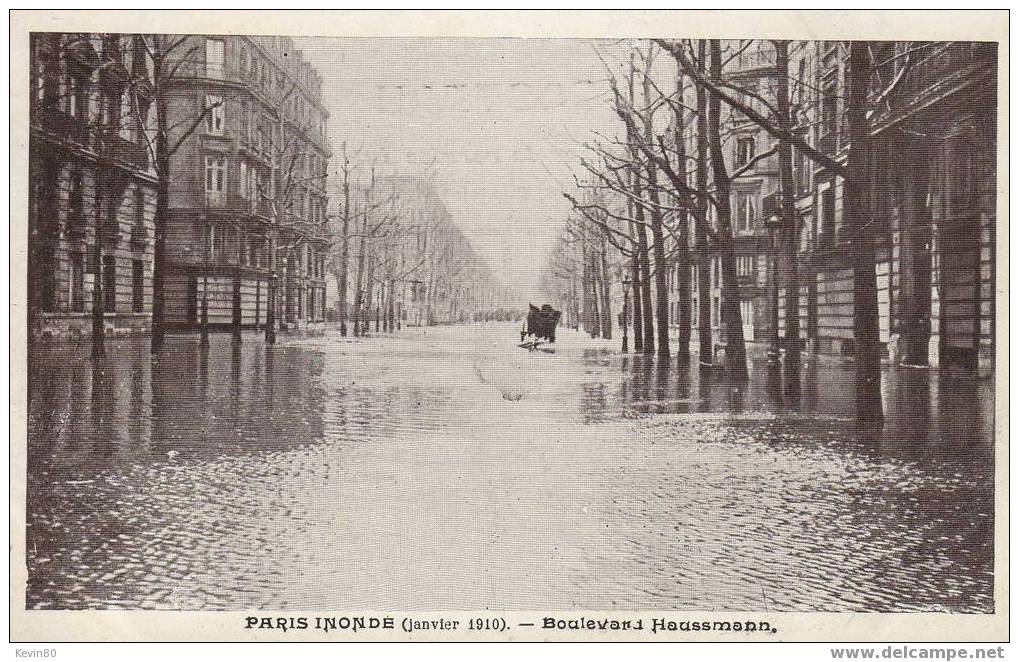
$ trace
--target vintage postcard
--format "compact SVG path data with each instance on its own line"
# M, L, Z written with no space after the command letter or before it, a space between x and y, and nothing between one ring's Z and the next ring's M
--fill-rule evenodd
M1000 642L1008 640L1007 202L1007 12L204 12L14 11L11 18L12 350L11 495L11 640L18 642L133 641L451 641Z

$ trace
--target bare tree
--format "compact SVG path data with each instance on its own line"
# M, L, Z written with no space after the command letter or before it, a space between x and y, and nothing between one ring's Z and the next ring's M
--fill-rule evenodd
M194 67L198 66L204 53L200 45L196 45L189 36L158 34L151 34L140 39L153 63L152 77L132 77L132 84L136 91L149 90L155 102L156 126L154 140L144 133L157 178L157 193L154 220L153 292L151 352L155 354L162 349L165 338L165 305L166 233L172 160L184 144L207 119L210 113L225 103L224 99L204 104L198 112L171 120L170 106L174 96L190 93L186 86ZM207 302L203 302L203 334L207 334ZM140 118L144 113L138 104L136 92L134 109Z

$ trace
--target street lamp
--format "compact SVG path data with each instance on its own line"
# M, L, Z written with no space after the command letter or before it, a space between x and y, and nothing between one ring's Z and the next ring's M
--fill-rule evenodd
M630 319L629 290L629 285L643 285L646 281L639 279L627 280L629 279L622 279L624 299L623 308L620 314L620 323L623 332L622 345L622 353L628 353L628 327Z
M780 236L783 222L781 216L776 212L768 216L765 222L771 244L771 254L769 262L770 270L769 278L770 292L771 342L767 354L767 365L771 367L777 367L780 363L779 334L778 279L778 263Z

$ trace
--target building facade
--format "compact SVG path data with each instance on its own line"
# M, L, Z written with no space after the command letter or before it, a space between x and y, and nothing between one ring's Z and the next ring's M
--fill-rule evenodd
M872 69L867 114L871 130L873 157L869 187L870 228L875 245L880 339L892 364L941 366L970 375L988 376L993 369L996 190L996 126L997 54L995 44L963 42L870 42ZM780 208L777 157L762 158L734 180L731 203L745 338L769 341L775 333L784 337L787 296L797 296L802 346L809 351L848 357L855 353L853 325L855 310L850 239L843 220L843 179L794 149L793 175L799 239L795 285L790 287L791 271L777 256L766 223ZM848 42L790 42L790 98L801 137L813 147L844 164L851 148L846 115ZM752 94L742 99L762 110L753 94L772 100L775 76L773 48L764 40L735 58L726 77ZM775 146L776 140L737 113L730 113L723 132L731 172ZM692 324L696 330L698 294L696 261L710 260L712 328L720 334L721 277L717 254L710 250L693 254L691 285ZM695 148L696 133L687 125L688 153Z
M869 80L868 114L873 148L869 202L875 249L880 338L890 363L941 366L970 375L989 376L993 370L996 189L996 127L997 53L995 44L964 42L872 42L869 46L874 67ZM802 338L817 351L853 355L853 301L850 241L842 218L844 181L797 153L794 165L801 236L799 293ZM844 42L801 42L791 48L791 73L804 81L795 92L811 144L844 163L850 147L846 113L848 45ZM779 297L784 300L788 289L782 286Z
M321 105L321 79L288 37L188 36L180 47L168 93L168 126L183 130L197 122L197 129L184 140L171 162L170 200L167 227L166 317L168 328L190 330L200 327L205 317L210 328L255 328L266 325L271 296L275 296L275 320L282 328L302 328L325 320L326 254L328 250L326 176L330 152L326 136L327 111Z
M151 81L152 65L144 38L136 35L39 33L31 35L31 75L28 230L28 309L30 338L73 338L91 335L94 288L99 282L105 329L109 332L145 331L151 327L151 288L156 177L150 161L149 145L154 121Z
M774 145L770 136L746 117L723 104L720 130L727 168L732 178L730 203L734 250L744 339L748 341L765 341L772 337L774 324L769 298L774 256L767 220L777 211L776 204L779 181L777 157L769 154ZM754 94L766 98L771 92L775 75L774 57L765 42L724 42L724 47L735 54L726 72L727 77L748 94L741 94L741 100L759 111L765 110ZM695 220L689 216L690 279L691 293L690 301L692 330L696 335L699 322L698 311L700 296L698 262L708 261L711 330L715 338L724 335L722 316L722 268L720 254L710 246L706 250L696 245ZM669 324L676 325L679 319L678 275L675 266L668 275L671 307ZM696 117L688 112L684 132L687 154L697 154ZM686 86L686 104L696 108L696 93L692 86ZM709 221L713 226L718 218L714 206L708 206ZM691 171L689 184L695 187L695 179Z

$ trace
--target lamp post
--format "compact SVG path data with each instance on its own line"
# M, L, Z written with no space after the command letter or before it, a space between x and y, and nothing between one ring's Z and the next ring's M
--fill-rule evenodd
M644 283L644 280L622 279L624 299L623 305L623 309L620 314L620 323L623 332L622 345L622 353L628 353L628 328L630 321L630 313L629 290L629 285L640 285Z
M771 247L769 263L769 308L771 333L770 344L767 354L767 366L774 368L780 366L779 329L778 280L778 264L780 233L782 226L782 220L778 213L773 213L765 220L765 225L768 231Z

